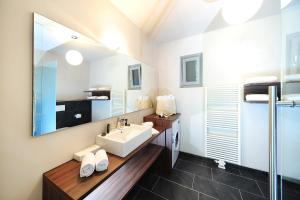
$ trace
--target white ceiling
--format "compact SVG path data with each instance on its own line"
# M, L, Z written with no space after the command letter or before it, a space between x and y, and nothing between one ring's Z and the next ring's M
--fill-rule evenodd
M142 30L144 32L147 34L151 33L165 13L165 12L172 2L174 0L110 0L111 3L120 11Z
M203 32L217 14L220 9L221 0L210 3L206 0L110 0L112 4L126 16L144 32L152 37L159 43L175 40L181 38Z

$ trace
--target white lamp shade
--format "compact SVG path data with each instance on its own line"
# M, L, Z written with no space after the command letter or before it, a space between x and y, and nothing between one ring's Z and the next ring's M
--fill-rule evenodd
M263 2L263 0L224 0L224 5L222 11L222 15L225 21L229 24L239 24L243 23L247 21L255 15L261 7Z
M75 66L79 65L83 62L83 58L82 54L78 51L74 50L70 50L66 52L65 57L66 61L71 65Z

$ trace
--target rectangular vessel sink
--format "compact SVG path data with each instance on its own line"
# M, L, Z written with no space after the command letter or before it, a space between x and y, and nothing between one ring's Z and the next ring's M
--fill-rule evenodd
M152 129L151 127L147 127L140 125L131 124L130 126L122 128L123 129L115 129L105 136L97 135L96 138L96 144L100 145L100 146L108 152L116 155L121 157L125 157L134 150L147 140L152 136Z

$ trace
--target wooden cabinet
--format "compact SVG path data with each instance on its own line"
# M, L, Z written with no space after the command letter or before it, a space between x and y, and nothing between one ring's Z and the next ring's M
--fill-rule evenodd
M80 162L73 160L67 162L43 174L43 200L60 200L79 199L98 200L102 199L109 200L116 200L124 198L131 189L157 159L163 159L162 154L165 148L165 129L161 127L155 127L159 132L159 134L154 135L127 156L123 158L110 154L108 154L109 164L108 169L103 172L94 172L90 177L84 178L79 178ZM150 143L154 141L154 145Z
M176 114L166 118L160 118L158 115L154 114L149 115L144 117L144 122L153 122L155 128L156 127L161 127L165 129L165 144L164 144L166 148L164 154L164 162L163 167L165 168L165 172L169 172L172 167L172 153L173 149L172 144L173 139L172 138L172 132L173 132L172 128L173 122L175 122L180 116L179 112L178 114Z

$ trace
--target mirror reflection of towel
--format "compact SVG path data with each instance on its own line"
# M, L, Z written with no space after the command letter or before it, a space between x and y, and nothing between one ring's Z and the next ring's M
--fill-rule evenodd
M152 107L152 102L149 96L140 96L137 100L137 106L138 110L140 110L150 108Z

